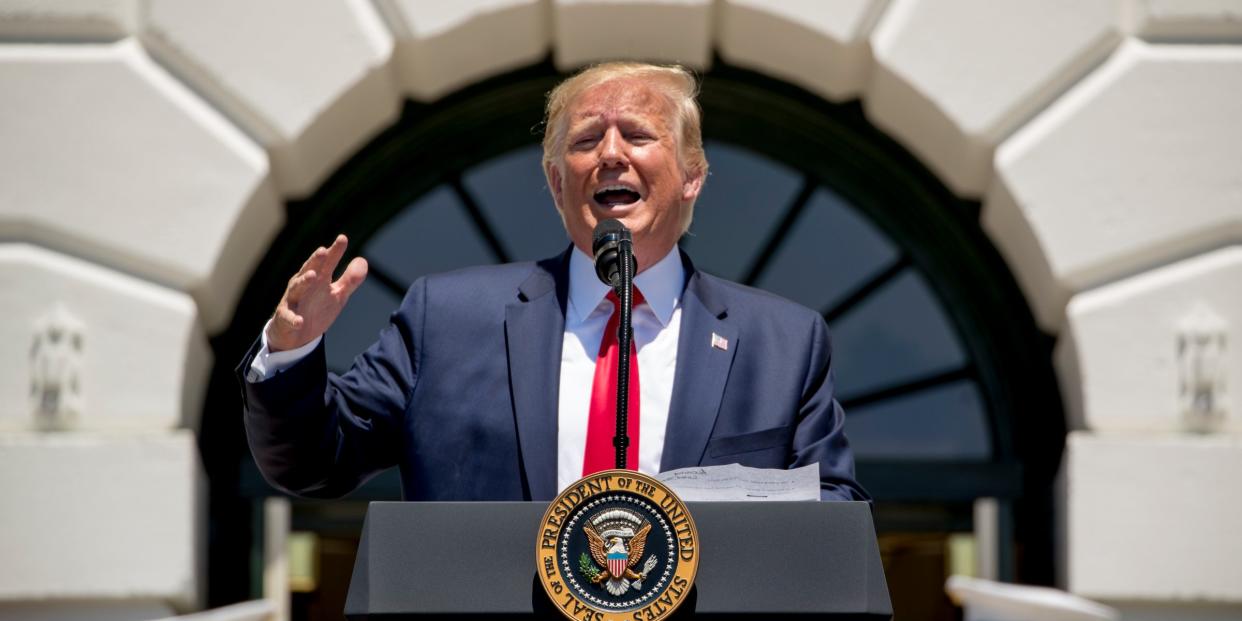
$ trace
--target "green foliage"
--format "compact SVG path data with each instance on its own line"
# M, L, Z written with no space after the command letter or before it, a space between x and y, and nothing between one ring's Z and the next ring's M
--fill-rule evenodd
M579 560L579 569L581 574L588 580L593 582L597 579L601 572L595 565L586 553L581 553Z

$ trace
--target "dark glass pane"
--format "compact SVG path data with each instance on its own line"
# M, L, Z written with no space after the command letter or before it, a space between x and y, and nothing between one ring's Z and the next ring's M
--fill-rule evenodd
M463 180L465 186L478 203L497 236L513 260L537 260L555 255L567 247L568 239L550 196L541 167L542 148L538 145L531 145L492 159L476 167L464 175Z
M765 157L734 145L709 141L705 146L710 165L709 178L696 204L693 224L681 243L700 269L733 280L740 280L764 245L803 183L800 174Z
M841 198L827 189L817 190L758 282L758 286L812 308L822 310L830 307L897 258L898 253L890 241L869 222L861 217Z
M966 363L966 358L954 331L938 301L920 275L913 270L907 270L837 320L832 327L835 367L839 385L838 395L847 398L901 382L960 367Z
M982 398L974 382L966 380L858 408L848 413L847 433L856 457L860 459L985 461L991 458L990 437Z
M389 315L400 305L401 298L373 278L368 278L351 297L342 313L326 334L326 352L329 369L339 373L349 368L354 358L376 340L379 332L387 323Z
M494 259L451 189L446 186L440 186L413 203L388 223L370 240L363 253L366 257L395 278L407 285L422 276L468 266L493 263Z

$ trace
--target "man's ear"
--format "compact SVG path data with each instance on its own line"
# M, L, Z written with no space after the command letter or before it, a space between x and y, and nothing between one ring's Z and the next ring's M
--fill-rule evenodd
M546 175L550 185L549 190L554 200L554 204L558 211L562 209L561 202L561 198L562 194L561 189L562 182L561 173L555 162L548 162L546 165Z
M696 200L701 191L703 185L705 174L701 172L687 171L683 181L683 189L682 202L685 203Z

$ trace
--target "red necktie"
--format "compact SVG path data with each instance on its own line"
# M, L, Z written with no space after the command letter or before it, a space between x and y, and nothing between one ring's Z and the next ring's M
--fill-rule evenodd
M590 405L583 476L616 467L616 449L612 442L616 432L617 371L620 357L618 335L620 302L615 292L610 291L606 297L613 304L613 312L606 325L597 359ZM628 393L627 430L630 442L626 452L628 469L638 470L640 404L638 361L635 344L631 338L630 353L630 369ZM643 298L638 289L633 290L633 308L643 303Z

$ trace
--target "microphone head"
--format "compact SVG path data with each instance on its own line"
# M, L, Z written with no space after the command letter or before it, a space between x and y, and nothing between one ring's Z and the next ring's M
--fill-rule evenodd
M601 243L606 241L614 236L617 241L621 239L631 239L631 234L627 227L617 219L605 219L599 221L595 227L593 233L593 250L597 251Z
M614 288L620 285L620 247L622 242L632 242L631 232L617 219L605 219L598 222L594 229L592 246L597 276L606 284Z

